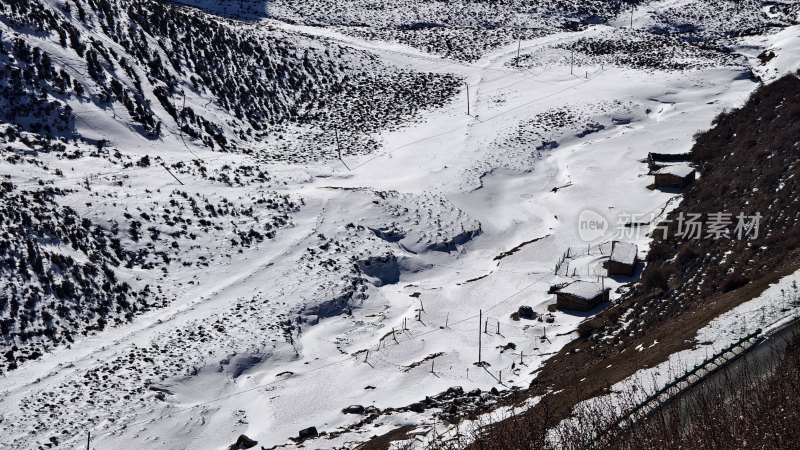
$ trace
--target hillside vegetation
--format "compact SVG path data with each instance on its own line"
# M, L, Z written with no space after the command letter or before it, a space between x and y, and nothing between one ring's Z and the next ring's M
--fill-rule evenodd
M243 151L277 137L287 126L300 127L311 124L324 129L360 126L361 140L385 126L397 125L421 109L440 105L453 94L457 80L453 77L392 69L368 54L262 27L211 16L197 10L155 0L70 0L51 4L40 0L11 0L0 5L7 20L0 30L2 45L4 100L10 102L4 119L28 131L42 132L47 135L72 137L74 119L66 100L81 100L104 110L120 105L143 134L155 139L169 132L182 132L212 148ZM370 98L370 108L364 108L363 98Z

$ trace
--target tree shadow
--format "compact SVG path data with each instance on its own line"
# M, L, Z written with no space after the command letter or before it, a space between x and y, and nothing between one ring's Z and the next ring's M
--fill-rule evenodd
M269 16L269 0L171 0L173 3L198 9L213 15L221 17L243 21L256 21L265 18Z

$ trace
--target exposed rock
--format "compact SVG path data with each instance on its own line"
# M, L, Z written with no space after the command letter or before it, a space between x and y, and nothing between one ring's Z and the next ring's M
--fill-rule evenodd
M351 405L341 410L345 414L356 414L360 415L365 413L365 409L364 406L360 405Z
M555 141L543 141L541 144L536 147L537 152L538 151L547 151L552 150L559 147L559 143Z
M357 262L358 267L361 272L367 276L373 279L373 283L378 286L398 283L400 276L400 270L397 258L393 253L388 253L378 256L370 256Z
M424 404L420 402L416 402L409 405L408 409L414 412L419 413L420 413L424 412L425 408Z
M463 395L464 391L462 387L460 386L454 386L447 389L446 393L455 397L455 396L459 396Z
M501 352L508 350L515 350L516 348L516 344L512 343L507 343L507 344L501 347Z
M248 449L254 447L257 443L257 441L251 439L243 434L239 436L236 442L229 447L228 450L241 450Z
M523 305L518 308L518 312L517 313L519 317L523 319L532 320L536 319L536 313L534 312L532 307L525 305Z
M481 229L469 230L458 234L448 241L436 242L428 246L428 250L444 252L451 252L456 250L460 246L465 244L481 234Z
M377 229L369 228L376 236L388 242L394 243L400 241L405 237L405 233L395 227L384 226Z
M312 427L307 428L299 431L298 435L301 440L310 438L317 437L319 434L316 428L312 426Z

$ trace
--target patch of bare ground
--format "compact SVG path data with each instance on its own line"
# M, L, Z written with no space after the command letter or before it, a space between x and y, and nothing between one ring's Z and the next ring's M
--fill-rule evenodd
M410 425L405 425L380 436L374 438L369 441L362 444L355 448L355 450L388 450L390 447L392 442L405 440L409 439L409 433L417 427Z

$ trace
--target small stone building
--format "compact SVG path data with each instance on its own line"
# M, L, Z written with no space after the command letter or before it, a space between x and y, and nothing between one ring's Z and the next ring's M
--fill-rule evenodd
M576 281L556 291L556 304L559 309L566 310L589 311L604 302L608 301L610 289L604 287L598 283L582 281Z
M631 276L634 274L638 256L638 246L632 243L619 241L613 241L611 253L610 257L606 264L608 275Z
M671 165L654 172L655 179L654 183L656 188L684 188L691 184L695 179L696 172L694 168L684 165Z

